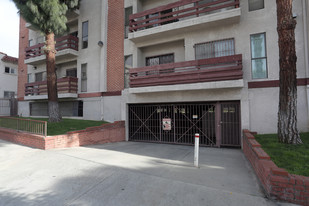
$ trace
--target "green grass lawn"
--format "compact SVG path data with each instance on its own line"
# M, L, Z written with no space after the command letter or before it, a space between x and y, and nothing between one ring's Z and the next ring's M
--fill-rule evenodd
M256 139L261 145L264 150L271 158L278 167L286 169L289 173L298 175L309 176L309 133L302 133L301 136L303 143L302 145L293 145L283 144L278 142L276 134L260 135L256 135Z
M50 136L64 134L67 132L71 131L75 131L84 129L88 127L99 126L108 122L100 121L85 120L73 119L63 119L61 122L57 123L48 123L47 128L47 135ZM44 121L48 121L48 119L46 118L30 118L33 119Z
M63 119L61 122L57 123L48 123L47 128L47 135L50 136L64 134L67 132L72 131L80 130L84 129L88 127L99 126L108 122L100 121L85 120L75 119ZM15 127L16 122L8 120L0 119L0 126L6 127L7 128L16 129L16 125ZM28 119L44 121L48 121L48 119L46 118L27 118L21 117L24 119Z

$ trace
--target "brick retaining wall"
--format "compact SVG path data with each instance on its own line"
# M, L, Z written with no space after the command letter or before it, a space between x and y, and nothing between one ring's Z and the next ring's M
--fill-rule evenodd
M243 131L244 136L243 147L243 151L245 155L250 162L264 189L267 196L273 199L286 201L302 205L309 205L309 177L302 176L298 175L289 174L285 169L278 168L270 158L266 152L262 149L260 144L256 141L252 133L248 129Z
M43 136L26 133L14 131L14 130L0 128L0 139L32 147L46 150L51 149L57 148L74 147L85 145L102 144L106 143L115 142L125 141L125 121L119 121L113 123L105 124L95 127L90 127L80 131L68 132L67 134L54 136L49 136L45 138Z

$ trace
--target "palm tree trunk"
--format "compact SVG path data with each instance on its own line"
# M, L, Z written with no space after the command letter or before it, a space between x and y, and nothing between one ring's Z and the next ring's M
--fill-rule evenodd
M293 18L292 13L292 0L276 0L277 4L277 28L279 39L279 57L280 73L279 78L280 86L279 99L278 122L278 138L279 142L290 144L302 144L299 134L297 127L297 86L296 67L296 63L297 59L295 47L295 32L296 22Z
M55 47L54 33L47 33L46 36L46 47L45 51L46 57L47 77L47 81L48 99L48 104L49 122L60 122L62 119L59 108L58 100L57 83L57 78L55 68L55 56L56 52Z

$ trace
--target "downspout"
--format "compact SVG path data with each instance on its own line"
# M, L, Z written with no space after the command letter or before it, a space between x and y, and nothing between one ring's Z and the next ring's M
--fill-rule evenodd
M103 0L101 0L101 7L100 26L100 37L99 41L101 41L103 42L103 46L101 46L100 51L100 67L99 86L99 91L103 93L104 92L106 91L106 60L107 40L107 35L105 34L107 26L107 15L108 5L107 1ZM100 103L100 110L101 120L105 119L104 118L104 103L103 96L101 96Z
M308 32L308 24L309 22L307 22L308 15L307 11L308 7L308 4L305 2L308 0L303 0L303 7L302 5L303 11L303 21L304 37L305 53L305 62L306 74L306 78L308 78L309 76L309 62L308 45L309 47L308 42L309 35Z
M309 54L308 50L309 44L308 39L309 41L308 26L308 6L307 0L304 0L302 1L303 5L302 4L303 12L303 21L304 39L304 45L305 67L305 76L308 80L309 76ZM309 119L309 85L306 85L307 103L307 110L308 114L307 115Z

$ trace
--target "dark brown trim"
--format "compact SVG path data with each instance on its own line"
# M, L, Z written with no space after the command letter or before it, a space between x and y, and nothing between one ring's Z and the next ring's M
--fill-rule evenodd
M91 98L95 97L108 96L120 96L122 95L122 91L113 91L109 92L103 92L87 93L82 93L78 94L78 98Z
M102 96L121 96L122 95L122 91L111 91L109 92L104 92L103 91Z
M82 93L78 94L78 98L88 98L97 97L101 97L102 96L102 92L96 92L94 93Z
M271 80L267 81L263 81L253 82L248 82L248 87L249 89L258 88L264 88L279 87L279 80ZM297 79L297 86L304 86L309 85L309 78L299 78L301 79Z

